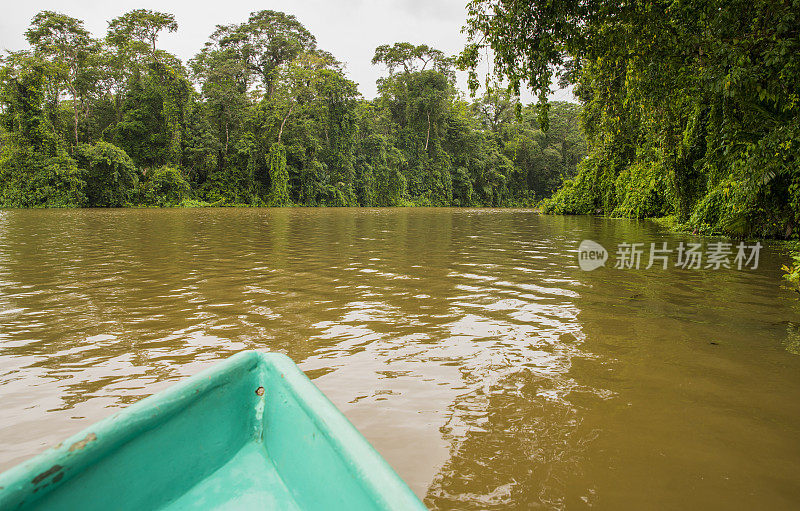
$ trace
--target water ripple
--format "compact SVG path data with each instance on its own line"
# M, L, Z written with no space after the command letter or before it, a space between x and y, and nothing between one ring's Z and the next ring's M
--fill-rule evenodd
M653 507L654 501L670 503L673 483L747 504L757 498L741 495L742 481L759 481L758 503L781 507L799 486L773 477L769 466L752 466L748 450L731 450L688 427L692 420L714 425L716 437L749 444L796 473L800 459L797 438L800 342L797 304L779 295L774 272L623 272L607 269L585 274L576 268L574 249L583 237L611 244L625 237L644 242L668 235L649 224L581 218L541 217L527 210L212 210L0 211L0 468L5 468L120 408L245 348L287 352L373 443L432 509L495 509L560 508L601 504L605 507ZM781 250L768 247L761 260L765 268L777 268Z

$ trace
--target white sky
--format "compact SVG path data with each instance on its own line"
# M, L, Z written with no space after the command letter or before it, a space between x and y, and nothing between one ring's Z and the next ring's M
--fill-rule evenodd
M359 89L366 98L373 98L376 93L375 80L388 73L382 66L372 66L370 62L376 45L405 41L417 44L427 44L450 54L458 54L467 39L460 31L466 19L465 0L272 0L261 2L242 0L227 0L204 3L181 0L118 0L113 2L94 0L40 0L18 1L11 0L3 6L3 15L0 19L0 50L18 50L28 47L23 35L35 13L44 10L55 10L83 20L87 29L97 38L105 35L108 21L132 9L145 8L174 14L180 27L176 33L162 35L158 46L175 54L185 62L201 49L217 24L239 23L245 21L253 10L270 9L293 14L316 36L319 47L328 51L345 64L348 77L359 84ZM553 99L573 100L568 90L555 92ZM465 74L460 72L458 80L461 89L466 90ZM530 101L530 94L523 94L523 101Z

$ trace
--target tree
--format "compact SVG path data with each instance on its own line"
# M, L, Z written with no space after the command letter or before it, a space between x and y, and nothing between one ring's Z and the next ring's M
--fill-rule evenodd
M509 93L508 90L493 86L489 86L482 97L475 101L474 106L477 115L483 124L495 134L500 134L501 127L512 123L514 114L519 103L519 98Z
M220 125L220 137L223 148L223 159L227 158L231 140L231 131L242 122L242 118L248 104L247 92L248 84L247 70L242 61L238 59L236 52L229 48L221 49L209 44L190 62L196 81L200 82L204 98L215 113L214 117Z
M157 48L158 37L164 30L175 32L178 27L174 15L146 9L136 9L110 21L106 40L112 49L108 52L106 61L116 83L125 83L127 101L122 102L117 98L118 109L115 139L137 163L152 166L167 164L180 165L183 152L183 136L187 105L193 90L185 77L187 73L179 59Z
M45 58L51 59L57 71L63 78L64 83L72 98L72 106L74 117L74 123L73 130L75 147L79 142L78 128L79 118L78 91L81 74L84 70L86 62L93 51L97 50L98 46L83 26L83 22L69 16L51 11L41 11L33 19L31 26L26 32L26 38L38 54Z
M332 63L328 60L314 53L306 53L292 61L283 71L280 76L282 86L274 100L279 110L283 112L277 136L277 143L280 143L284 128L288 119L296 110L313 100L318 89L319 83L323 76L321 72Z
M384 63L390 70L390 76L379 80L378 88L381 95L379 102L386 113L397 126L397 145L404 153L408 164L405 171L405 179L410 195L418 197L422 204L441 205L450 204L452 193L451 157L442 149L442 142L455 93L454 78L450 61L439 51L425 45L415 46L405 43L396 43L392 46L384 45L376 48L373 63ZM392 70L402 66L403 71L395 74ZM431 69L425 69L427 63L434 63Z
M175 32L179 28L174 15L145 9L136 9L112 20L109 24L107 39L111 44L119 48L123 48L135 54L143 55L148 54L153 61L159 61L159 53L156 46L159 35L162 31Z
M324 105L324 113L322 118L326 149L323 155L330 173L329 180L334 196L331 206L352 206L357 204L354 183L355 177L354 158L356 130L355 106L356 99L359 95L356 84L346 78L336 70L325 69L320 72L320 78L317 84L318 93Z
M74 160L66 153L45 109L45 103L48 77L57 73L52 63L25 52L10 53L5 66L0 71L0 122L3 126L3 139L0 148L0 205L7 207L51 207L82 206L86 200L83 191L85 184Z
M278 70L281 66L290 62L303 53L312 52L316 46L316 39L294 16L271 10L262 10L251 14L246 23L218 27L212 37L221 49L230 49L236 52L249 70L259 76L267 97L271 98L275 90Z
M180 205L186 199L190 196L191 190L190 185L184 177L180 169L170 166L161 166L145 177L148 178L142 183L138 191L138 199L141 204L151 206L168 207Z
M425 45L416 45L406 42L397 42L391 46L384 44L376 48L372 60L373 65L383 63L393 75L396 69L401 67L406 74L425 70L430 63L431 68L447 75L451 74L452 60L446 57L443 52Z
M136 167L128 155L121 149L109 143L100 141L93 145L84 144L78 147L77 157L81 167L87 170L86 183L86 194L89 207L121 207L131 203L138 180Z
M289 204L288 180L289 180L286 168L286 155L285 148L280 142L276 142L271 146L269 154L269 169L271 182L270 197L270 204L276 206L285 206Z

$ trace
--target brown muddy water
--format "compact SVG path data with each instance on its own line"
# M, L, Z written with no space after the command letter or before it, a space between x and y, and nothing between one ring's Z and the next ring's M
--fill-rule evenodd
M578 268L576 250L581 239L593 239L613 251L619 242L691 242L693 236L672 234L652 223L577 217L550 217L523 210L385 209L289 209L0 211L0 468L4 470L123 407L244 349L287 352L433 509L791 509L800 505L800 296L781 288L780 265L788 260L782 247L766 244L757 270L620 270L608 267L585 273Z

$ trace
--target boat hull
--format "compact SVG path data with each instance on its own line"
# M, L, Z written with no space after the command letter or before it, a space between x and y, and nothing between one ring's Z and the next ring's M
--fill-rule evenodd
M426 508L391 468L310 380L284 355L252 351L239 354L156 395L147 398L102 421L40 455L0 475L0 510L167 510L198 509L362 510L421 510Z

